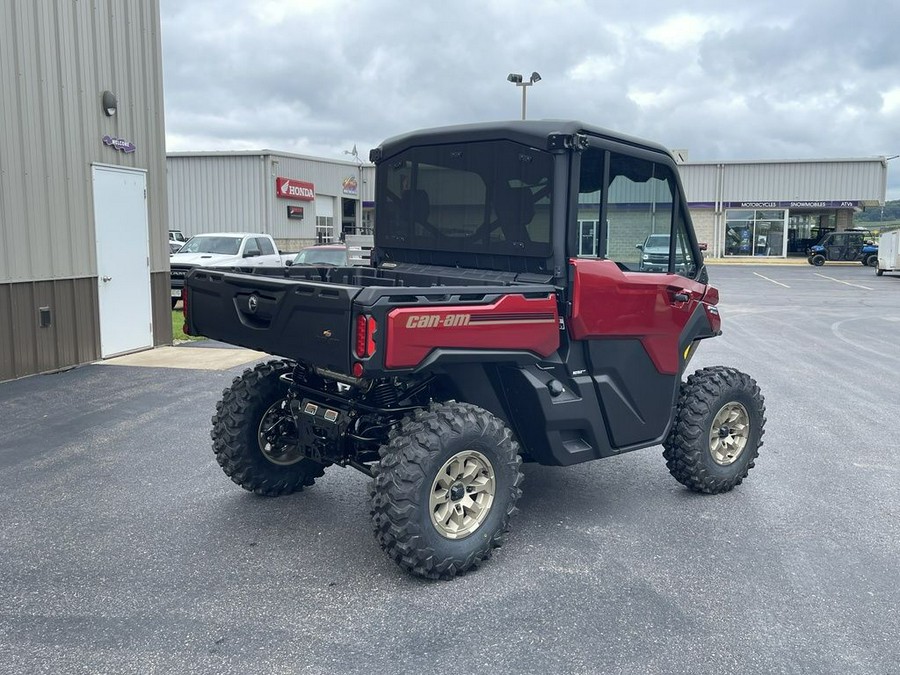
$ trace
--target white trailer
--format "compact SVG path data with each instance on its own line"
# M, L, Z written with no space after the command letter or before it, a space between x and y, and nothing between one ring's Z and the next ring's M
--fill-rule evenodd
M877 276L881 276L886 272L896 272L900 273L900 230L895 230L881 235L879 242L878 261L876 271Z

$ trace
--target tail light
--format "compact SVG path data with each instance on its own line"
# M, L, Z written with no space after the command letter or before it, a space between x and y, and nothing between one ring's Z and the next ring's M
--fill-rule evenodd
M362 359L371 357L375 352L376 347L374 339L374 335L377 330L377 323L374 317L367 315L358 315L356 320L355 353L357 357Z

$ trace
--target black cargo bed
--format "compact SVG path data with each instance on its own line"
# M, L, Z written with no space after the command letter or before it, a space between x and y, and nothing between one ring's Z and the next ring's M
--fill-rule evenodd
M350 334L353 298L361 289L355 286L199 269L188 276L188 329L190 333L288 358L309 361L338 372L347 373L350 367Z

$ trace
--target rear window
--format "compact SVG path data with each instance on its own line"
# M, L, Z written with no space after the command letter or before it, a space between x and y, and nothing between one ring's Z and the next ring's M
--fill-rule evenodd
M380 247L538 257L551 256L552 158L548 153L509 141L485 142L412 148L382 163L377 174L377 210L379 221L375 243Z

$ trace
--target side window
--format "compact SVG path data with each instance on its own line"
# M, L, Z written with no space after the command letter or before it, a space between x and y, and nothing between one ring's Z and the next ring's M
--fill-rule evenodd
M687 230L686 222L679 208L678 216L676 217L675 232L676 234L675 239L676 243L675 250L675 263L674 272L682 276L693 278L696 274L699 261L695 260L691 246Z
M674 176L668 167L638 158L612 153L610 159L610 181L608 190L607 219L607 257L613 260L626 270L653 273L668 273L670 254L670 238L673 231L673 212L675 189ZM686 248L690 251L685 232L680 232Z
M603 252L599 251L600 239L600 218L605 152L596 148L589 148L582 153L579 185L577 221L577 240L575 254L580 257L599 257Z
M260 255L260 250L256 238L248 238L246 242L244 253L244 257L256 255Z
M275 249L270 240L266 238L258 237L256 240L258 249L261 251L262 255L272 255L276 253Z

